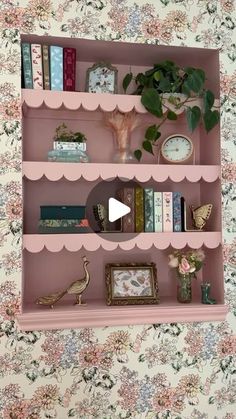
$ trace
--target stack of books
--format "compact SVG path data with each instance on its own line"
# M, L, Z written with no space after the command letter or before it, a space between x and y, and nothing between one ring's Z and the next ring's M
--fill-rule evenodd
M131 208L131 212L122 218L122 231L127 233L138 232L179 232L184 231L183 220L183 214L181 202L181 194L178 192L157 192L153 190L153 188L144 188L139 187L133 188L126 187L118 192L118 197L123 203Z
M75 91L76 71L76 48L64 48L57 46L52 46L26 43L22 42L22 49L23 87L29 89L41 89L61 91Z
M91 228L89 226L88 220L85 215L86 215L86 206L40 206L40 219L38 225L38 232L42 234L56 234L87 233L91 232Z
M72 162L85 163L89 162L89 159L86 153L86 142L72 142L66 141L68 142L60 141L54 141L53 144L53 150L48 151L48 161L59 162Z

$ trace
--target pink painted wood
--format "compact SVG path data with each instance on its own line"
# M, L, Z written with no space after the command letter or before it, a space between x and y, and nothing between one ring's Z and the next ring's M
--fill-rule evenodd
M70 181L76 181L82 177L88 181L94 181L100 178L104 179L109 179L117 177L129 179L136 179L141 182L146 182L152 178L158 182L165 182L168 178L175 182L180 182L186 179L190 182L196 182L202 179L209 183L215 181L220 177L221 171L220 166L214 165L209 166L197 165L179 165L135 164L83 163L85 164L71 163L33 162L28 162L24 161L22 169L23 170L23 174L26 178L34 181L41 179L44 175L48 180L57 181L63 178L63 177Z
M20 315L17 318L21 330L47 330L84 327L115 326L142 324L165 323L174 322L215 321L223 321L228 311L227 306L220 304L216 306L203 305L200 303L194 303L187 305L177 303L175 300L165 299L159 305L145 306L107 307L104 302L88 301L88 305L83 307L74 307L66 305L60 305L56 306L52 309L43 307L30 305L26 307L24 312Z
M45 248L51 252L59 252L64 248L70 251L75 252L79 250L83 247L87 250L92 251L96 251L101 247L102 249L110 251L119 248L125 250L132 250L136 246L140 249L144 250L149 249L153 246L157 249L166 249L170 246L177 249L181 249L188 245L190 247L195 249L205 245L207 248L212 249L217 248L222 242L221 232L187 232L185 233L140 233L132 238L132 234L125 233L105 233L101 235L92 233L82 234L50 234L46 235L42 234L24 234L23 239L23 248L33 253L37 253ZM116 241L109 241L102 237L111 237L112 234ZM118 241L119 237L123 240L126 236L126 241Z

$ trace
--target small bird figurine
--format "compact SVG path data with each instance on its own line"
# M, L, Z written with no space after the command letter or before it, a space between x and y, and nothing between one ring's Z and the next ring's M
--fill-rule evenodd
M86 256L82 257L83 262L83 266L85 274L86 275L82 278L72 282L70 286L64 290L51 294L47 296L40 297L36 300L36 304L49 306L53 309L54 304L60 300L65 294L75 294L76 298L74 305L86 305L86 303L82 303L82 293L84 292L88 285L90 281L90 275L88 271L87 266L89 263Z

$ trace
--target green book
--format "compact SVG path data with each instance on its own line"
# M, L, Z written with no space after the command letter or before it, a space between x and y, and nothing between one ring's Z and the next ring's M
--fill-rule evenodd
M145 232L153 232L154 230L154 192L152 188L145 188L144 191L144 199L145 217L144 215L145 221Z
M138 232L143 232L144 230L144 203L143 188L139 187L136 187L135 190L135 231Z

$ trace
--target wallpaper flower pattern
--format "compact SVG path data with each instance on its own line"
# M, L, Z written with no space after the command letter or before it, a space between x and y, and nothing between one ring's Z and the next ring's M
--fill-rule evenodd
M150 419L236 419L236 338L235 334L236 298L236 200L235 123L236 107L236 6L234 0L154 0L150 1L112 0L2 0L0 7L0 143L1 147L0 166L0 338L1 345L0 364L1 385L0 390L0 417L4 419L73 418L86 419L96 418L103 419L145 418ZM220 49L221 70L222 134L222 164L224 227L225 295L230 311L226 321L222 323L175 324L143 326L21 333L17 328L14 319L20 308L21 270L21 139L20 80L20 33L32 33L74 37L78 36L90 38L206 47Z

